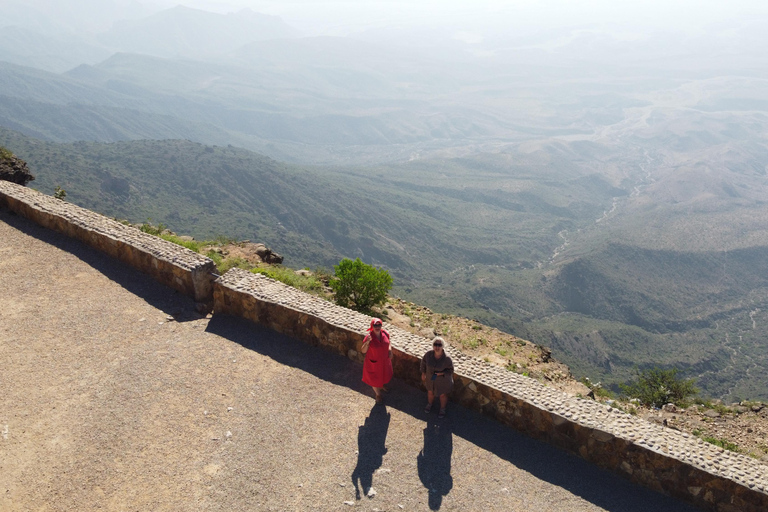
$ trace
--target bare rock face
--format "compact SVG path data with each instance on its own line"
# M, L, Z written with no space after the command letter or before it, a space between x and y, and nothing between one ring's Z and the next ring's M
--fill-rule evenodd
M252 251L256 253L263 262L273 264L279 264L283 262L283 257L280 255L271 251L271 250L263 244L258 243L258 244L251 243L247 244Z
M0 148L0 180L9 181L24 186L35 178L30 172L25 162L8 152Z

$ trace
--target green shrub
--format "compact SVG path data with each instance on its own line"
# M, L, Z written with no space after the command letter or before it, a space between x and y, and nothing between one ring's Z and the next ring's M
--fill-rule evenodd
M674 369L665 370L657 367L647 370L637 371L637 381L632 383L619 385L623 393L630 398L637 398L644 406L660 407L668 403L672 403L681 406L686 406L689 398L697 394L698 390L694 385L694 379L683 379L677 376L678 370Z
M346 258L341 260L339 264L334 266L335 276L329 284L334 293L336 304L367 314L372 313L372 308L385 302L387 298L387 294L392 286L392 279L389 273L384 269L378 269L362 262L359 258L352 260Z
M64 189L57 185L55 188L53 195L56 199L65 200L63 199L67 196L67 192Z
M166 230L166 226L161 223L154 227L151 223L151 219L148 219L148 221L143 223L139 228L142 232L157 236L159 236L162 232Z

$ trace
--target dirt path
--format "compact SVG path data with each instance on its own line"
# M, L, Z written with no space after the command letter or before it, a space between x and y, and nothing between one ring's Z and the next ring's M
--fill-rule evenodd
M4 298L0 318L0 511L99 510L131 511L376 510L634 511L677 512L693 509L632 484L551 447L528 439L462 408L452 407L445 421L423 414L424 393L395 381L386 406L373 406L371 395L359 381L361 368L353 362L231 317L198 318L190 300L81 245L0 210L0 286Z

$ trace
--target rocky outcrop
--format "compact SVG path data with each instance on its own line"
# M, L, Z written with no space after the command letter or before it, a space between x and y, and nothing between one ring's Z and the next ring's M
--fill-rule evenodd
M261 263L276 264L281 264L283 261L283 257L266 246L261 243L253 243L247 240L245 241L231 243L223 246L212 246L205 248L203 252L210 250L223 256L231 258L241 258L254 265Z
M271 264L281 264L283 261L283 257L277 253L274 252L263 244L257 243L258 244L249 243L250 249L254 252L260 257L263 262Z
M36 179L30 172L28 168L27 163L0 147L0 180L13 182L20 185L25 186L31 181Z

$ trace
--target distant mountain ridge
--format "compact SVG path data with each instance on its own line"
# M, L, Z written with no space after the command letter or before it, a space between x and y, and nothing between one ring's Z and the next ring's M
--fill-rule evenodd
M197 57L227 53L250 42L269 39L298 37L299 33L288 25L278 17L257 13L249 9L243 9L236 13L219 14L179 5L142 19L120 21L109 30L98 35L98 40L106 46L124 52L130 52L163 57Z
M85 62L94 64L107 58L113 53L111 49L105 48L87 38L72 34L53 34L43 33L26 28L14 26L4 27L0 31L0 59L14 64L31 67L52 72L63 73Z
M309 152L306 146L311 145L320 156L326 147L336 148L358 146L376 152L384 145L413 144L425 143L436 136L448 141L487 136L496 120L455 107L449 112L440 112L429 107L411 110L405 107L412 102L398 100L383 102L380 106L359 108L356 104L368 102L348 95L349 87L335 83L334 72L321 77L311 69L293 68L296 75L289 78L282 76L274 69L244 68L230 64L207 64L194 61L172 60L129 54L116 54L97 66L82 65L64 75L52 74L26 67L0 63L4 76L0 78L0 95L38 101L38 107L31 112L11 108L6 111L5 124L41 137L50 131L34 127L39 123L46 123L44 116L35 116L35 111L43 112L45 103L62 105L83 104L116 125L124 124L122 119L103 107L121 107L147 112L145 124L157 114L177 117L179 126L186 121L209 124L212 133L225 131L245 147L282 156L287 152L286 146ZM176 138L180 132L171 130L160 136L165 121L152 132L143 129L111 139L100 136L96 140L127 140L147 137ZM72 108L70 124L85 126L91 122L80 118L82 113ZM290 88L289 82L294 79L308 83L306 90ZM215 136L194 138L200 142L218 143L220 139ZM56 140L75 140L86 138L75 130L69 138ZM265 80L271 82L268 90L258 85Z
M4 5L4 19L0 19L0 60L39 68L55 72L63 72L84 63L95 64L115 53L138 53L152 56L197 58L221 56L251 42L277 38L295 38L301 34L278 17L259 13L246 9L227 14L220 14L179 5L156 13L137 2L122 2L111 0L72 0L66 3L31 0L24 1L8 0L8 5Z

